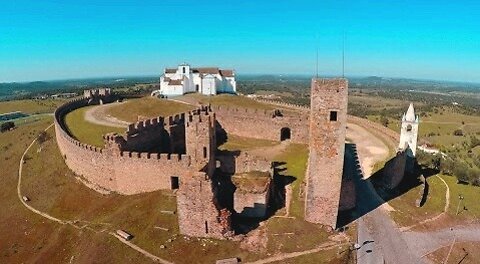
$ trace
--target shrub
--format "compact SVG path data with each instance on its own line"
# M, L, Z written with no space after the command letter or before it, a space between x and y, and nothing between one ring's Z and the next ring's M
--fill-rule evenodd
M1 126L1 132L3 132L13 129L15 127L15 123L11 121L7 121L9 122L2 123Z
M460 129L458 129L454 131L453 135L458 136L463 136L463 131Z

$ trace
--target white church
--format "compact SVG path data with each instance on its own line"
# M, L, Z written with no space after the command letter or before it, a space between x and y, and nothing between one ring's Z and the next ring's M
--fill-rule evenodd
M407 155L412 158L416 157L417 144L418 134L419 118L416 114L412 103L411 103L406 113L403 114L402 120L400 138L400 142L398 148L401 150L407 150Z
M152 92L151 96L177 96L195 92L206 95L215 95L221 93L227 93L236 94L236 85L235 74L233 70L226 70L215 67L201 68L191 68L190 65L184 63L175 68L166 68L163 75L160 78L160 89Z

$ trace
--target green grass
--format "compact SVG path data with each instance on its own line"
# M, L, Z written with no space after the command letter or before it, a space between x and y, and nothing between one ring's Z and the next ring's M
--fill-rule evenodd
M409 226L433 217L443 212L446 203L445 196L446 188L443 182L438 177L432 176L427 179L429 186L429 191L427 199L425 203L422 207L418 208L415 205L416 200L420 198L420 186L416 187L388 202L396 211L390 213L396 223L402 226Z
M480 205L479 201L480 195L480 188L472 185L457 184L457 179L451 176L441 175L441 176L447 183L450 189L450 206L448 212L448 214L457 218L474 219L480 219ZM460 206L460 212L458 216L456 216L456 212L460 193L464 198ZM464 206L468 209L465 211L461 210Z
M91 106L87 107L80 108L71 112L66 115L65 120L67 126L69 131L75 138L81 142L95 146L100 147L104 147L103 135L112 132L122 133L125 132L125 128L112 127L94 124L85 120L85 113Z
M218 148L221 150L228 150L232 151L237 150L249 150L260 147L265 147L274 146L279 144L279 142L267 140L248 138L238 136L234 135L228 135L228 140Z
M49 99L47 100L16 100L10 101L0 102L0 114L9 112L20 111L29 114L48 113L52 113L59 106L67 101L61 99L57 100Z
M275 157L276 162L277 161L285 162L287 170L282 173L284 175L292 176L296 178L292 185L292 202L290 206L290 214L295 217L303 219L304 213L304 202L303 197L300 197L300 189L305 179L306 168L308 157L308 148L306 145L296 144L290 144L288 148L282 153L281 153Z
M120 104L118 104L107 109L106 113L121 120L129 122L134 122L138 121L138 117L140 116L144 118L151 118L161 116L168 116L180 113L186 112L195 108L195 107L183 103L179 103L174 101L162 99L151 97L144 97L137 99L130 99Z
M350 103L362 104L367 106L371 109L381 110L386 109L397 109L395 108L402 109L407 109L410 103L403 100L387 98L382 97L373 95L356 93L357 94L350 94L348 98ZM416 106L419 103L415 103Z
M206 96L198 94L188 94L184 96L193 98L197 100L203 104L209 104L221 106L237 107L246 108L253 108L263 110L270 110L279 109L276 106L269 104L259 102L244 96L240 96L224 94L219 95L215 96Z

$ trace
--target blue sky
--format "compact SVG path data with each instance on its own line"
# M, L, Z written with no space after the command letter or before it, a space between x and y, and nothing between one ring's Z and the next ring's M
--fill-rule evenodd
M480 1L383 0L373 1L358 0L276 1L262 0L224 1L76 1L0 0L0 82L133 75L159 75L164 67L186 62L196 66L218 66L236 69L238 74L262 73L285 74L315 74L315 50L319 49L319 70L321 75L341 75L342 34L346 31L346 74L352 76L367 76L371 75L480 82Z

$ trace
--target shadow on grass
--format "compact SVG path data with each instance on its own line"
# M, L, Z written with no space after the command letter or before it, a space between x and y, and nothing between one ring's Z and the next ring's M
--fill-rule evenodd
M354 209L343 211L339 211L337 222L337 228L342 228L374 210L384 203L403 195L412 189L422 184L420 179L420 175L424 176L425 180L439 172L429 168L423 168L414 161L414 168L413 172L409 172L405 171L404 175L399 184L395 188L391 189L387 187L389 182L393 176L386 173L384 168L380 169L367 179L364 178L355 144L346 144L346 154L344 172L344 177L348 177L354 181L355 185L355 191L356 205ZM429 189L427 183L423 194L419 194L419 199L421 199L420 205L424 205Z

